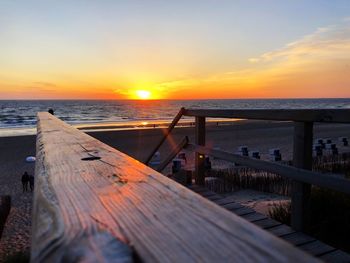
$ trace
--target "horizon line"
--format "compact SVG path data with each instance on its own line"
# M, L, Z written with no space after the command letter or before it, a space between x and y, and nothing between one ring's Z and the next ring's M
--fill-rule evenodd
M262 98L257 97L255 98L209 98L187 99L176 99L178 98L170 99L123 99L119 98L109 99L97 98L99 99L83 98L61 98L57 99L51 98L15 98L1 99L0 97L0 101L55 101L84 101L82 100L89 101L170 101L174 100L183 101L199 100L197 101L204 100L290 100L294 99L296 100L307 99L305 100L312 99L350 99L350 97L292 97L288 98L282 97L275 97L277 98L272 97Z

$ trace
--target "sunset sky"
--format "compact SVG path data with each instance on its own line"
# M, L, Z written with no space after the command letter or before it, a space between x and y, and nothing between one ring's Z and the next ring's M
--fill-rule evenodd
M350 0L325 0L284 0L213 0L145 1L104 0L98 1L62 0L58 1L0 0L0 99L132 99L136 98L149 99L264 98L350 97Z

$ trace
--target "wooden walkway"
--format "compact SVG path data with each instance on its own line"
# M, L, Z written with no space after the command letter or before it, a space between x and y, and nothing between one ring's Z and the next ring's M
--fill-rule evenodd
M193 185L187 187L195 192L205 198L230 211L252 223L262 228L276 236L286 241L312 255L326 262L350 262L350 255L340 250L327 245L316 239L301 232L295 231L290 227L257 212L251 208L242 205L234 201L232 197L224 197L214 192L213 192L202 186Z
M184 144L187 149L195 152L195 161L194 178L197 185L205 186L205 160L204 156L209 156L279 175L292 180L291 195L291 225L295 230L304 231L308 214L307 204L310 196L312 185L333 190L347 194L350 194L350 180L345 178L341 178L328 173L324 173L312 171L313 135L313 126L314 122L338 123L350 123L350 109L274 109L270 110L266 109L224 109L220 110L212 109L189 109L181 108L179 112L167 129L160 141L152 151L144 164L148 164L154 154L169 135L182 116L195 117L195 140L193 145L186 140L177 145L179 150ZM215 149L206 146L206 117L213 118L231 118L282 121L294 121L293 148L293 166L289 166L274 162L270 162ZM169 155L167 161L171 160L175 151ZM167 163L163 163L158 169L161 170Z

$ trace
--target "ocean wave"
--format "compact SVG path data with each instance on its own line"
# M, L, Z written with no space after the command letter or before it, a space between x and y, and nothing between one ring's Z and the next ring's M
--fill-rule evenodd
M201 109L201 108L222 109L245 109L249 108L262 109L281 109L330 108L339 109L343 108L350 109L350 99L266 99L262 100L254 99L238 99L236 100L180 100L136 101L94 101L88 100L66 101L62 100L58 101L33 100L27 101L0 101L0 128L35 127L36 123L36 114L40 111L46 111L50 108L54 109L56 116L69 123L74 124L80 124L96 122L117 122L172 119L178 112L181 107Z

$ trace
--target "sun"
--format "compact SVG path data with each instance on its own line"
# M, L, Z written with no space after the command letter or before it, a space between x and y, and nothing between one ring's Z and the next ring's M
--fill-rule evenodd
M136 90L136 95L138 99L146 100L151 98L151 92L147 90Z

